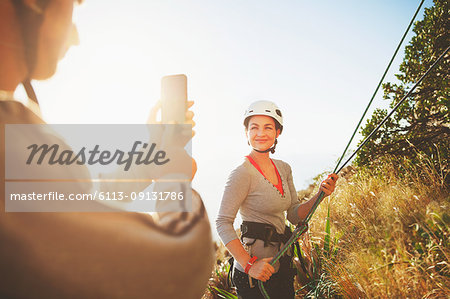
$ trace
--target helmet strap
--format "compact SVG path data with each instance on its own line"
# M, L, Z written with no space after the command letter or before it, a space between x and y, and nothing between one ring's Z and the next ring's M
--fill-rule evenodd
M277 139L275 139L275 141L272 147L268 148L267 150L261 151L254 148L252 149L255 150L255 151L260 153L264 153L271 152L273 154L275 153L275 149L277 144Z

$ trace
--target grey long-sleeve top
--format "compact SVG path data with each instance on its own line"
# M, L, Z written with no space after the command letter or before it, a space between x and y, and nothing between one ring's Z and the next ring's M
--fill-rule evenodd
M286 163L280 160L272 159L281 177L284 194L282 195L276 187L269 181L245 158L245 161L232 172L228 179L223 196L220 209L216 221L216 229L222 241L225 245L232 240L238 238L233 226L236 215L239 209L243 221L250 221L270 224L274 226L279 234L283 233L285 228L285 211L287 211L287 218L291 223L296 224L300 221L297 211L300 204L297 195L293 182L291 167ZM278 251L280 244L271 244L271 246L264 248L262 240L258 240L251 246L244 246L249 254L258 256L258 258L271 257ZM244 238L244 243L250 243L254 240ZM243 272L243 268L237 263L235 263L236 267Z

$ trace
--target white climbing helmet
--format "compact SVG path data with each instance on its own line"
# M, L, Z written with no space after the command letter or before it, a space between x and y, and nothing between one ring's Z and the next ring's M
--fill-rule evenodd
M276 104L270 101L261 100L255 102L251 104L245 112L244 117L244 125L245 125L248 118L255 115L263 115L272 117L280 126L280 135L283 129L283 121L282 114L280 110Z

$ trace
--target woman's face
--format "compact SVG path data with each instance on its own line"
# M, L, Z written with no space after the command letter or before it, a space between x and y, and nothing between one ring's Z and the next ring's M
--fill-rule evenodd
M247 131L246 129L247 138L252 147L258 150L263 151L269 149L273 145L275 140L278 136L280 134L280 130L276 130L274 118L267 116L257 115L251 117L249 121Z

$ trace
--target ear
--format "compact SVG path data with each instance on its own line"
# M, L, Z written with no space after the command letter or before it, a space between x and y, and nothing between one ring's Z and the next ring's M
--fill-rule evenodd
M278 138L281 133L281 130L279 129L277 129L277 133L276 138Z

